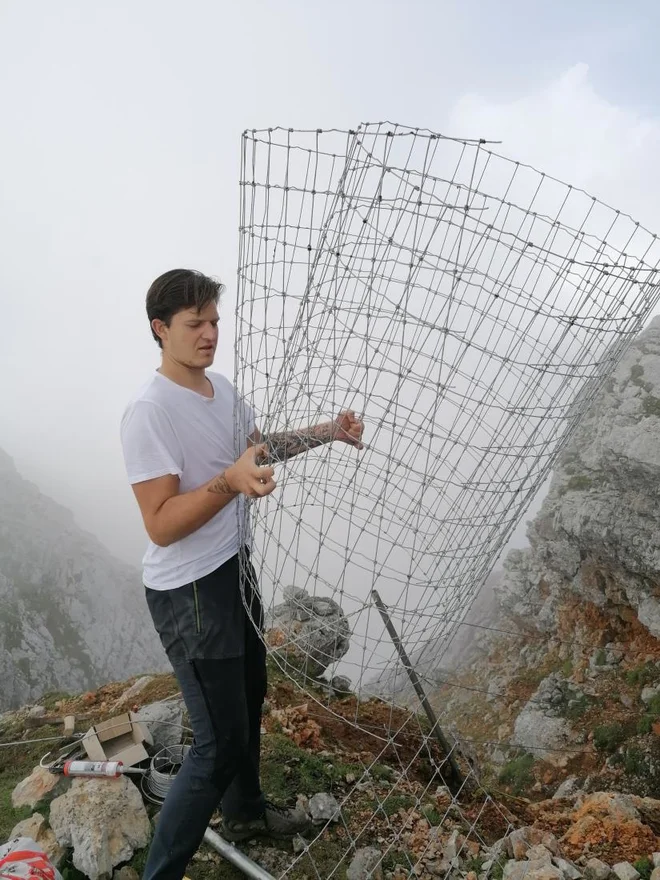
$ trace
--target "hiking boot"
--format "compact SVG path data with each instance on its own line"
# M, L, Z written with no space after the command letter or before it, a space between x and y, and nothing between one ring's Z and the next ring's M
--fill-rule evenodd
M311 822L305 813L297 809L287 809L266 801L265 811L262 817L246 821L223 819L222 828L222 836L228 841L237 842L258 836L266 836L278 839L287 839L307 832L311 826Z

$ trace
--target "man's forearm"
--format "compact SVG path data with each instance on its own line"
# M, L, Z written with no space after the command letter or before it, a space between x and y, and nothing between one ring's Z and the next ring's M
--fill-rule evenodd
M290 458L302 453L332 442L336 437L337 426L332 422L326 422L315 426L295 431L276 433L265 436L262 441L267 446L267 452L265 456L260 456L260 463L273 464L285 461Z
M156 514L156 529L159 539L156 543L162 546L167 546L186 537L208 523L216 514L230 503L239 493L231 491L223 472L199 488L175 495L166 500Z

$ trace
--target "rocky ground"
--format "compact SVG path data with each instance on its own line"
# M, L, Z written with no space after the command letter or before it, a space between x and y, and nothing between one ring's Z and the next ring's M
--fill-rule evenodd
M648 880L660 856L660 800L621 792L626 766L608 769L609 776L572 777L577 765L563 762L505 763L499 773L511 776L480 787L474 780L454 794L443 784L432 762L442 760L438 752L424 753L424 721L414 714L371 699L361 703L353 696L329 698L327 691L305 695L271 663L271 685L264 723L263 776L266 792L276 800L305 808L315 821L313 833L288 845L251 841L241 848L275 877L308 878L433 878L446 876L468 880L517 880L524 875L537 880ZM163 674L118 683L78 696L50 695L34 706L1 716L1 740L22 744L0 749L0 840L23 832L45 845L67 880L115 876L117 880L130 880L141 872L157 808L145 803L131 780L67 780L33 768L51 743L29 743L33 739L61 734L63 717L74 714L81 732L94 722L127 709L144 712L156 736L158 719L182 717L174 679ZM190 880L242 877L211 849L203 845L189 868ZM644 675L631 677L630 690L653 687ZM600 755L593 738L580 745L586 754ZM606 778L612 782L612 791L593 790ZM594 681L612 673L610 669L595 674ZM385 749L379 736L391 732Z

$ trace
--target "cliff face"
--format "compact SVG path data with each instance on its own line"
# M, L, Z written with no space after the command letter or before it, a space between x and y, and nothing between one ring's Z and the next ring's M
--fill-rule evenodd
M566 590L602 609L627 618L633 613L650 634L660 639L660 318L656 318L634 343L583 420L556 466L547 498L529 530L530 549L510 554L505 564L506 573L498 592L504 609L523 622L550 633L558 628L557 605L560 595Z
M492 616L479 641L460 657L453 679L431 695L448 728L453 726L462 738L481 743L479 758L504 780L516 777L520 791L552 793L567 766L588 792L598 786L645 795L660 794L660 318L656 318L636 340L585 414L555 466L547 497L528 528L529 548L508 553L498 584L491 590Z
M113 678L122 678L139 670L162 668L166 661L146 610L139 571L115 559L94 537L75 525L72 513L40 493L37 487L20 477L8 455L0 451L0 678L0 709L27 703L45 692L59 690L79 690L96 686Z

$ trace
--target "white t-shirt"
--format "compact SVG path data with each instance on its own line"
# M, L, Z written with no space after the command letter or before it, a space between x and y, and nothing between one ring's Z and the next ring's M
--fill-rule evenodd
M214 397L208 398L178 384L156 372L127 407L121 420L121 440L129 482L133 484L170 474L178 475L182 493L199 487L230 466L247 447L247 438L255 429L254 412L248 404L240 400L231 382L220 374L206 372L214 388ZM145 586L159 591L176 588L208 575L239 551L239 517L245 517L245 499L240 495L220 511L206 524L190 535L164 548L150 541L143 561ZM241 540L245 538L244 529L240 528Z

